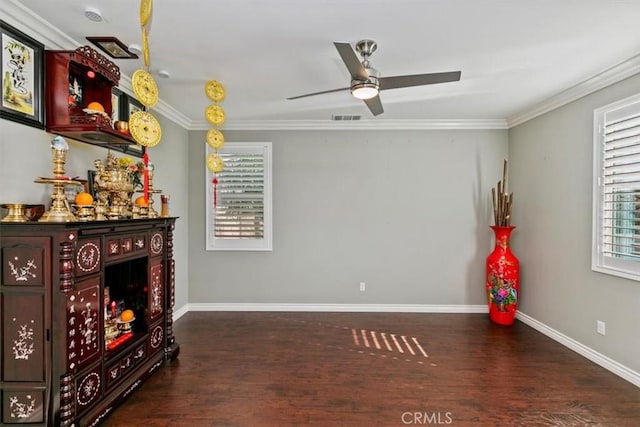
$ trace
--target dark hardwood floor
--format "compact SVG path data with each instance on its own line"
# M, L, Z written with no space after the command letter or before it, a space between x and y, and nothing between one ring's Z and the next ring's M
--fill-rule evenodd
M640 389L591 362L520 322L509 328L491 324L486 315L471 314L210 312L190 312L175 323L175 335L182 348L179 358L161 368L106 420L105 426L389 426L424 425L480 426L640 426Z

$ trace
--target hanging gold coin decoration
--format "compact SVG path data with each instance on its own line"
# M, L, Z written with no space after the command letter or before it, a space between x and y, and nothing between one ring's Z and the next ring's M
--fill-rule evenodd
M148 32L146 28L143 28L142 33L142 51L143 61L146 68L148 69L150 65L150 56L148 42Z
M221 106L215 105L209 105L205 111L205 117L209 123L214 124L212 125L218 126L222 125L225 121L225 115L224 111Z
M152 11L152 0L141 0L140 3L140 9L139 14L140 24L142 27L146 26L149 21L151 17Z
M213 153L211 153L207 155L206 162L207 168L213 173L217 173L221 172L224 168L224 162L222 158L217 154Z
M205 92L209 99L215 102L221 102L225 99L226 93L224 86L219 82L215 80L209 80L205 85Z
M217 150L223 147L225 139L223 133L217 129L213 128L207 131L206 138L207 143L212 149Z
M214 175L212 180L213 202L213 207L217 208L218 190L218 173L222 172L224 168L224 161L217 151L222 148L225 142L223 133L216 128L208 129L206 136L206 141L209 146L215 152L207 154L206 161L207 169ZM226 117L223 108L216 104L225 99L226 93L224 86L219 82L215 80L210 80L205 83L204 90L207 97L215 103L205 107L205 118L212 125L217 127L222 125L225 121Z
M162 135L161 126L155 117L150 113L146 111L136 111L131 116L129 120L129 128L132 136L137 143L145 147L154 147L160 142Z
M152 75L144 69L137 69L132 76L132 88L137 99L144 105L148 107L152 107L158 102L158 87Z

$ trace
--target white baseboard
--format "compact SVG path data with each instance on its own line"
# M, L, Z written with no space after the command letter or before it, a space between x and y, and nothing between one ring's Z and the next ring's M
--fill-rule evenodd
M516 318L536 330L551 338L559 343L581 355L618 376L628 381L638 387L640 387L640 373L637 372L603 355L573 339L557 331L521 312L518 312Z
M189 306L190 305L186 304L184 305L178 309L174 309L173 314L173 320L174 322L185 314L189 311Z
M188 304L188 311L276 311L291 312L295 311L302 312L395 312L418 313L486 313L488 310L486 305L429 305L407 304L262 304L240 303L213 303L209 304Z

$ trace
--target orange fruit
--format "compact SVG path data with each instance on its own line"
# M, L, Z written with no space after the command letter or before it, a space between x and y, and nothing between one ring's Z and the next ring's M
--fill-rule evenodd
M92 195L86 192L78 192L75 198L75 201L76 205L81 206L85 206L90 205L93 203L94 199Z
M88 104L86 108L90 110L98 111L101 112L105 112L105 110L102 104L98 103L100 102L93 101Z
M145 201L145 200L144 196L140 196L136 198L134 203L138 206L144 207L148 206L148 201Z
M128 322L134 319L134 313L131 309L127 309L123 311L122 311L120 315L120 320L124 322Z

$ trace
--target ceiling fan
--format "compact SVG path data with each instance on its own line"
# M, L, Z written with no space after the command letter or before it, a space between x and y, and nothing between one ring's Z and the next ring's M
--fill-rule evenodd
M356 44L355 49L363 58L361 63L350 44L345 42L333 42L351 76L351 85L348 87L323 91L287 98L289 100L347 90L355 97L363 100L373 115L376 116L384 112L379 95L380 90L385 90L433 84L456 81L460 81L461 71L424 74L384 77L380 77L379 72L372 65L368 58L377 50L377 43L372 40L361 40Z

